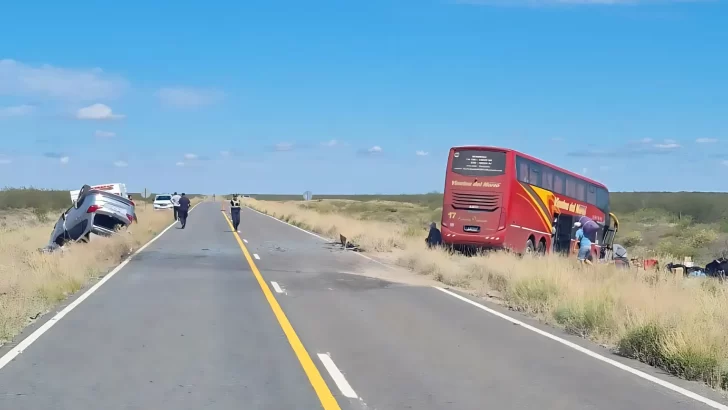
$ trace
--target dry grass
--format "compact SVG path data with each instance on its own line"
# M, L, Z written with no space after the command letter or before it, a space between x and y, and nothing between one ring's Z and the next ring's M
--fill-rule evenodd
M357 219L331 210L324 214L311 210L320 205L250 200L249 206L304 228L334 238L340 233L350 238L363 249L411 270L431 277L445 284L468 290L483 296L490 295L511 308L528 313L570 332L614 348L624 355L664 369L682 378L702 381L714 387L728 388L728 290L714 279L698 278L686 279L662 272L620 271L609 265L598 265L584 270L573 260L555 256L539 258L522 258L499 252L470 258L440 250L429 250L424 246L425 229L414 226Z
M128 232L109 238L93 237L89 244L70 244L60 252L41 254L37 249L46 245L51 231L61 211L46 214L25 210L1 211L0 216L0 345L12 339L24 327L71 294L79 290L92 280L103 275L119 263L135 249L144 244L172 222L171 212L154 212L152 208L139 205L136 210L140 222L131 226ZM201 201L193 199L193 203Z

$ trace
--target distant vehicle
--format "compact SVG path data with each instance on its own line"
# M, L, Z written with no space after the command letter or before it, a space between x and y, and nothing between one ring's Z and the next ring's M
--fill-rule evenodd
M153 202L153 206L154 210L159 210L172 209L173 205L171 201L171 195L167 194L162 194L160 195L156 195Z
M604 247L611 250L619 223L615 215L609 212L609 193L605 185L512 149L481 146L462 146L450 148L447 166L442 213L442 239L445 244L461 250L505 248L520 254L556 252L568 255L577 245L573 239L576 229L572 226L583 216L587 216L600 225L593 248L593 258L604 254L600 248Z
M54 227L49 240L48 248L53 248L61 246L70 241L80 241L89 242L91 233L103 236L109 236L117 232L121 229L129 226L136 217L134 205L127 198L105 191L93 189L87 185L82 188L72 206L62 213Z
M244 198L250 198L250 195L244 194L241 196Z

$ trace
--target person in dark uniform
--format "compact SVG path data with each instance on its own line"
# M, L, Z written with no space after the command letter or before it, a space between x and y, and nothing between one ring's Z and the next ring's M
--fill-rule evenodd
M240 223L240 217L241 205L239 197L237 194L234 194L232 199L230 201L231 216L234 230L239 233L240 232L238 228Z
M442 245L442 238L440 230L438 230L436 222L432 222L430 226L430 230L428 236L425 240L429 248L433 248Z
M190 206L190 201L186 194L182 192L179 202L178 216L181 224L181 228L184 229L186 226L187 219Z

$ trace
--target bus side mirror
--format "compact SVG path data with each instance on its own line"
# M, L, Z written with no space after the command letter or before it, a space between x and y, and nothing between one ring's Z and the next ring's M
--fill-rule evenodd
M551 235L555 235L556 233L556 227L552 226L551 231Z

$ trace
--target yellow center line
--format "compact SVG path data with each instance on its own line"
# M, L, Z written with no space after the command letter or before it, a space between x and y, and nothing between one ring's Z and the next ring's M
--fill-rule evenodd
M222 213L247 261L262 291L281 327L320 401L324 410L340 410L340 407L298 336L292 326L254 262L246 247L237 232L234 232L232 223L225 212Z

